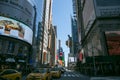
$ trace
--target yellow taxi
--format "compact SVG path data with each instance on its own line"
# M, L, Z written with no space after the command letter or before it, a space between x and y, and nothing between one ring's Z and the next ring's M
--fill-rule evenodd
M60 78L61 76L61 72L59 68L51 68L51 73L53 78Z
M32 72L29 74L28 75L26 78L26 80L51 80L52 78L50 75L50 73L48 69L46 68L38 68L36 69Z
M7 78L9 80L21 80L22 79L22 75L21 72L16 71L18 70L10 69L6 69L0 72L0 77L3 78Z

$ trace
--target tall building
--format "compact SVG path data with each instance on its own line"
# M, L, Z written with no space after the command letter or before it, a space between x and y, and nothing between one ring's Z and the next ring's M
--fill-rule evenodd
M48 48L50 52L50 64L49 62L50 66L55 66L56 62L56 58L54 57L56 57L57 49L57 32L56 28L58 27L55 26L51 26L51 28L49 30L49 39L48 37L49 41L48 44L49 42L48 47Z
M52 22L52 0L44 0L44 6L43 10L44 8L43 17L43 28L44 26L43 31L44 31L43 34L43 38L42 42L43 40L42 47L42 64L49 64L50 63L50 57L49 59L50 55L50 51L48 49L48 42L49 38L48 40L49 36L48 37L49 33L49 30L51 26ZM48 58L49 60L47 60Z
M77 8L76 2L77 4L76 0L72 0L73 4L73 17L71 17L71 26L72 40L72 47L71 54L73 54L74 60L75 62L76 60L76 58L80 47L78 46L80 46L79 39L79 32L78 34L79 31L77 23L77 11L76 6Z
M120 20L119 22L120 16L120 0L77 0L77 8L78 10L76 15L80 17L77 17L81 31L81 43L82 47L80 52L83 56L80 64L79 65L79 69L81 73L92 75L113 75L112 73L114 72L114 76L115 75L119 75L118 71L120 70L120 45L119 47L120 38L119 40L120 34ZM83 69L87 69L85 70L83 72ZM94 72L92 71L93 69L94 71Z
M37 35L35 44L37 45L36 48L37 46L37 50L34 51L36 51L36 55L34 59L35 59L36 63L38 66L43 65L48 65L50 62L50 58L49 43L49 34L50 28L52 25L52 0L29 0L33 5L34 7L35 5L36 13L36 26L35 24L36 28L36 33ZM34 49L36 49L35 47Z
M59 40L58 48L57 53L58 58L57 61L57 65L60 66L65 66L65 57L63 49L61 46L61 40Z
M21 66L25 68L27 64L30 64L30 57L32 53L33 34L34 26L34 16L35 14L33 6L26 0L0 0L0 67L2 67L6 66L10 68L16 68L17 66Z
M42 52L41 54L42 50L42 44L43 40L42 42L43 35L42 37L44 31L43 30L43 17L44 11L43 13L44 9L44 0L28 0L32 5L34 9L35 13L35 16L34 23L35 21L34 25L35 29L34 27L34 33L33 46L33 50L32 54L33 52L31 59L32 66L33 64L36 68L36 66L40 66L42 62Z
M72 30L71 28L72 32L72 54L74 54L75 58L78 52L79 48L80 43L79 45L78 34L78 29L77 24L77 20L74 16L74 18L71 18L71 22L72 24L71 23Z

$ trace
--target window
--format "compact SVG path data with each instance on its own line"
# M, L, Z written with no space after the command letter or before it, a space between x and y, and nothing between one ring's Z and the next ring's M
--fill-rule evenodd
M8 43L8 53L14 53L15 45L15 43L10 41Z

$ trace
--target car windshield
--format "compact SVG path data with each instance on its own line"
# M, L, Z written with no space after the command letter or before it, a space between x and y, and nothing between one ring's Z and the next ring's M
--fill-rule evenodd
M32 72L35 73L44 73L46 71L43 69L36 69Z

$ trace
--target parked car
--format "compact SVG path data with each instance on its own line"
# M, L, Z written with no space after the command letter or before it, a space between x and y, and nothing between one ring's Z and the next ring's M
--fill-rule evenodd
M60 78L61 77L61 73L60 68L51 68L51 73L53 78Z
M26 80L51 80L52 78L50 73L48 69L46 68L38 68L34 70L32 70L34 71L29 74L28 75L26 78Z
M3 78L5 78L9 80L21 80L22 79L22 75L21 72L16 71L18 70L10 69L6 69L0 72L0 77ZM4 80L5 79L3 79L3 80Z

